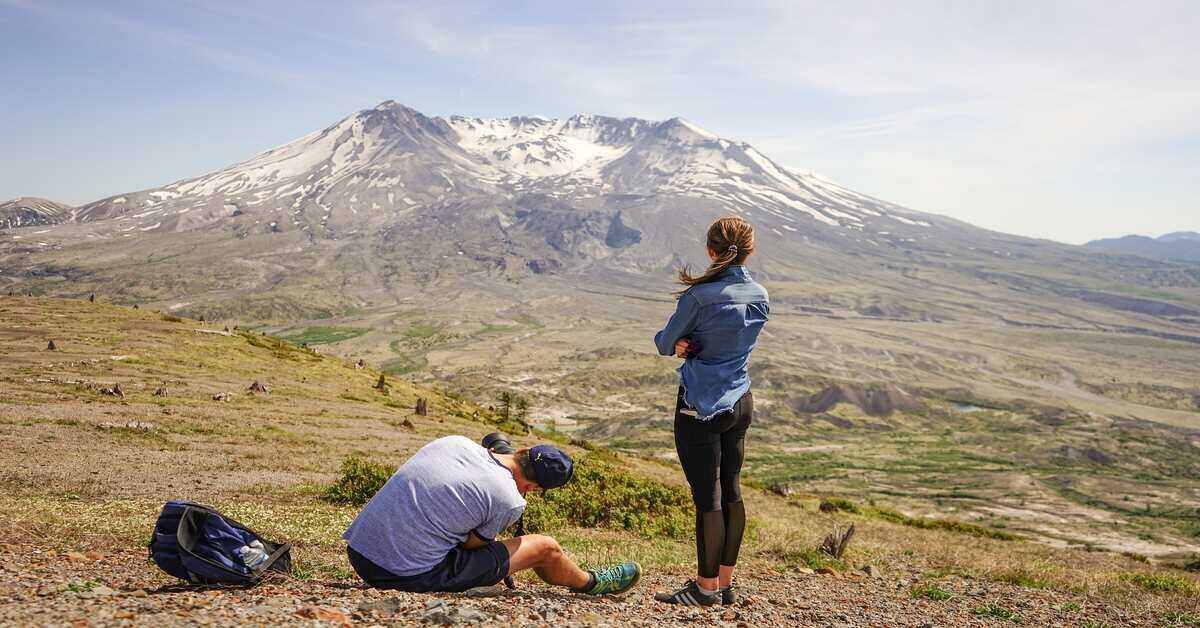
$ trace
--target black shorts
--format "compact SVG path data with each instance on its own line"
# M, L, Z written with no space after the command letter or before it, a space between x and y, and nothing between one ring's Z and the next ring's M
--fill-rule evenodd
M472 588L497 584L509 573L509 551L500 541L493 541L484 546L473 550L453 549L439 565L424 573L408 576L398 576L379 566L352 548L347 547L349 560L356 573L371 587L379 589L392 589L410 592L461 592Z

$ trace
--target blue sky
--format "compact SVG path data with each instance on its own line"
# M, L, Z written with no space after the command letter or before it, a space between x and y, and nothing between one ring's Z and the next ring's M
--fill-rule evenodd
M908 2L902 3L746 2L737 10L699 3L449 2L205 2L77 2L0 0L0 138L0 199L32 194L75 204L202 174L331 124L349 113L391 98L432 115L568 115L579 112L658 119L680 115L725 137L748 141L780 163L825 174L854 189L917 209L944 214L1002 231L1073 242L1126 233L1150 234L1200 226L1200 2Z

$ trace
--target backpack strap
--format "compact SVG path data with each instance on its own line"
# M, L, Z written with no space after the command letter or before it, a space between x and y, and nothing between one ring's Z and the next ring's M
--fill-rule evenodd
M259 578L269 569L282 557L290 551L292 547L291 543L286 542L279 545L277 549L264 561L252 569L254 579Z

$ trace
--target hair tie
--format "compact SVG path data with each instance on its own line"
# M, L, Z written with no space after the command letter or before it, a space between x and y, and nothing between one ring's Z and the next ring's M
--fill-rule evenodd
M732 244L728 247L727 251L732 253L736 255L738 252L738 247Z

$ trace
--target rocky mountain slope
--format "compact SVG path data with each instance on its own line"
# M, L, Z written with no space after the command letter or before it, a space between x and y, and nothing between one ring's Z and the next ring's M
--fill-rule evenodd
M1118 238L1102 239L1090 241L1085 246L1097 249L1158 259L1168 259L1192 261L1200 261L1200 233L1183 231L1165 234L1156 238L1136 235L1129 235Z
M750 459L761 475L784 486L815 486L859 500L881 500L914 515L949 516L1016 530L1067 546L1098 546L1171 559L1200 549L1190 512L1199 507L1200 382L1200 264L1128 256L986 231L948 218L914 212L776 163L745 143L718 137L680 118L657 122L581 115L565 119L432 117L389 101L218 172L86 204L60 225L0 231L0 292L87 297L264 330L480 399L515 391L530 400L539 424L669 459L674 362L654 355L649 339L673 309L671 275L679 263L703 264L702 229L720 213L741 213L758 226L758 250L749 265L773 296L772 319L755 354L756 420L765 435Z
M0 204L0 230L57 224L73 218L70 206L55 202L47 199L34 197L20 197Z

